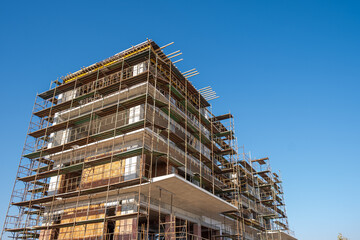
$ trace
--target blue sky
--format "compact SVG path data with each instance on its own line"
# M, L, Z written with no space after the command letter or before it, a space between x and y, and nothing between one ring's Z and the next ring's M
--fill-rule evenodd
M0 140L1 161L0 176L0 221L3 222L36 93L48 90L50 81L110 56L124 49L150 38L162 45L175 41L174 45L167 49L168 53L181 49L184 61L177 64L180 70L198 69L201 74L191 79L197 87L212 86L221 98L212 101L214 113L220 114L230 112L236 116L236 129L239 144L243 145L256 157L269 156L274 169L280 169L282 173L290 225L299 239L335 239L339 232L351 239L360 239L359 222L360 207L357 203L360 197L359 180L360 159L358 151L360 143L359 83L360 47L360 4L356 1L308 1L304 0L281 1L136 1L102 1L4 1L0 9L0 22L1 114L0 123L2 136Z

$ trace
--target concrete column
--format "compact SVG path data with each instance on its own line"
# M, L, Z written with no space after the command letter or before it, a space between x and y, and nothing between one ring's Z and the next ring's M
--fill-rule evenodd
M137 239L138 231L138 225L137 218L133 218L132 223L132 230L131 239L135 239L133 240Z
M195 237L194 235L194 240L200 240L202 236L201 231L201 225L199 224L194 224L193 227L194 233Z
M215 230L215 236L221 236L221 231L220 230ZM222 237L221 238L218 237L218 238L216 238L216 239L224 239ZM214 239L215 239L215 238Z
M174 239L176 238L175 234L175 230L176 220L175 216L170 215L166 215L165 218L165 240L169 240Z

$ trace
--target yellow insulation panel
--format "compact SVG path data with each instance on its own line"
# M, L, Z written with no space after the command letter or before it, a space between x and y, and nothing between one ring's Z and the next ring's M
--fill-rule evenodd
M101 180L105 180L110 178L120 177L124 174L125 166L125 160L121 160L119 161L118 161L101 165L85 169L84 170L82 174L81 182L82 186L83 184L87 184Z

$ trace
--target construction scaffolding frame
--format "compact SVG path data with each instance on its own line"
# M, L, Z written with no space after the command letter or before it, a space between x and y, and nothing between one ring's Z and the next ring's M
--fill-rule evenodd
M209 101L219 98L210 86L197 90L188 79L199 74L195 69L182 72L174 65L181 60L171 61L181 54L179 50L166 55L163 50L173 43L160 47L153 40L148 40L74 73L52 82L48 91L37 94L2 233L2 238L30 239L168 239L279 239L272 233L280 232L290 239L295 239L289 230L280 175L271 171L268 158L252 159L236 141L234 116L230 113L214 116Z

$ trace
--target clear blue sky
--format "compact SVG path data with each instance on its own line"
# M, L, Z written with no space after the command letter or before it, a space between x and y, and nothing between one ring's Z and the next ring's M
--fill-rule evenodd
M360 239L359 224L360 205L359 173L360 165L359 151L360 119L359 107L360 47L360 4L356 1L318 1L314 0L270 1L135 1L102 1L56 1L3 1L0 10L0 22L1 114L0 123L2 136L0 140L1 161L0 176L0 220L2 225L8 203L36 92L48 90L50 81L107 57L149 38L157 41L159 45L176 42L168 51L182 50L184 61L176 65L183 71L196 67L201 74L192 80L197 87L212 86L221 97L213 102L214 112L219 114L231 111L235 116L239 144L244 145L255 157L270 156L273 167L282 171L290 225L299 239L336 239L337 233L341 232L351 239Z

